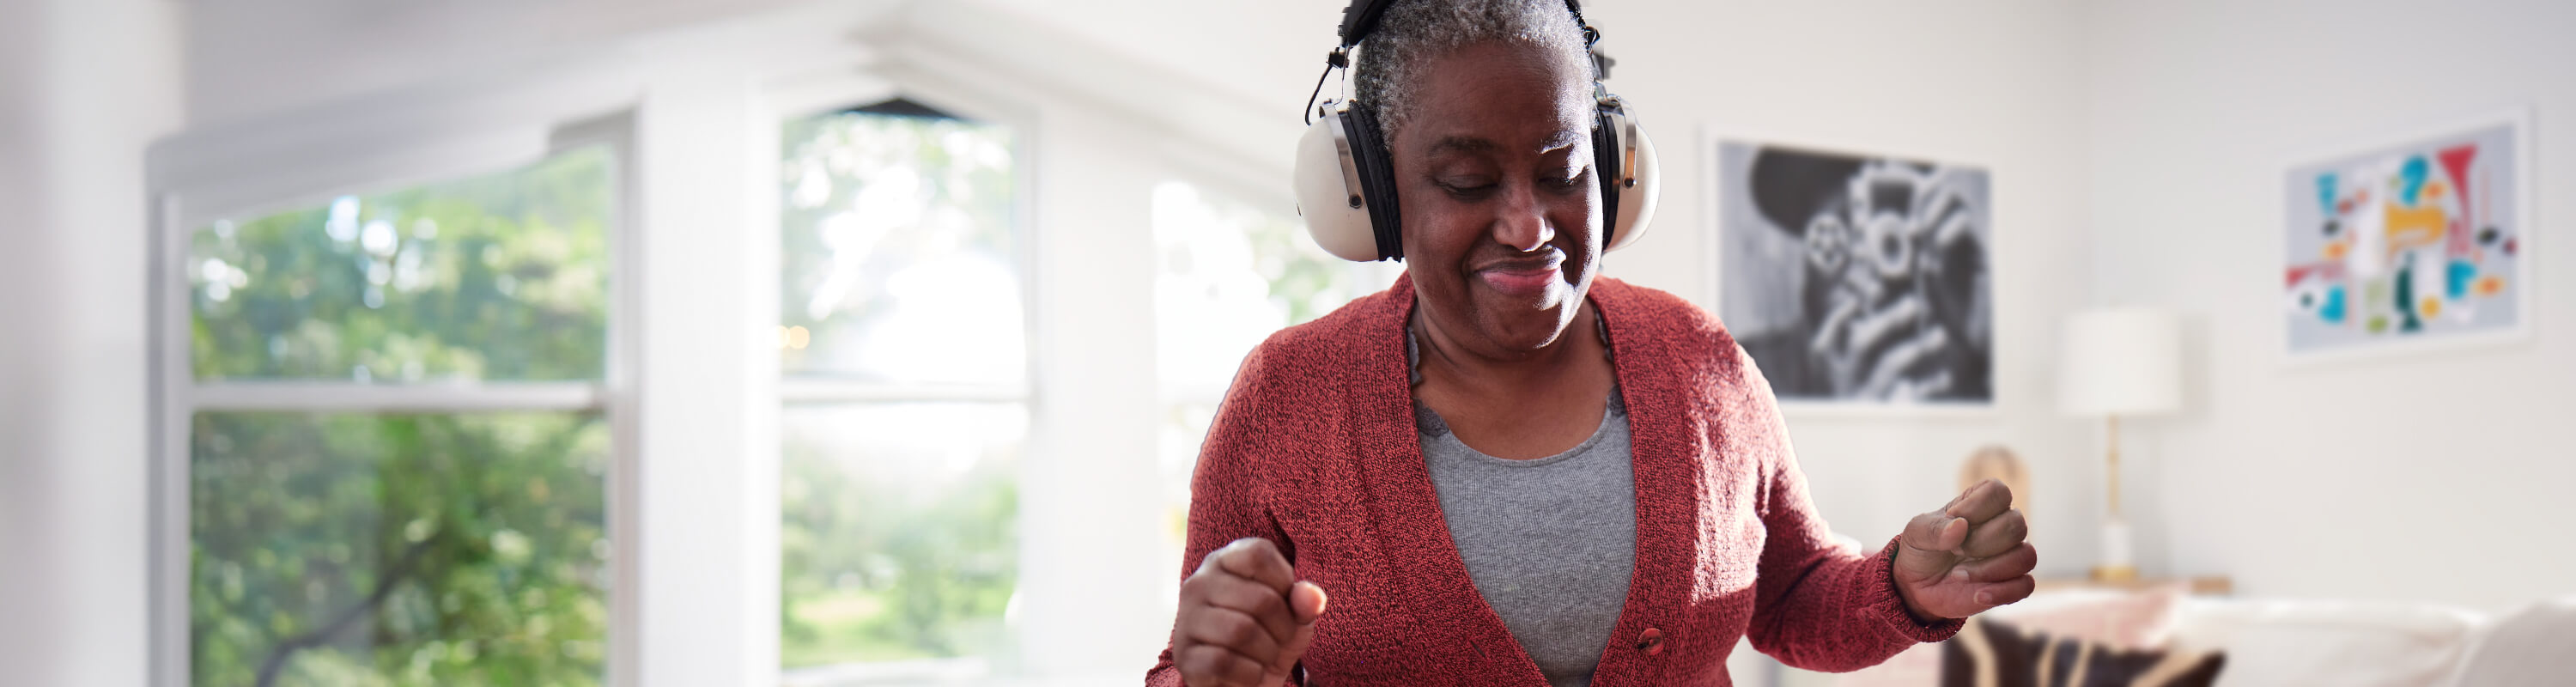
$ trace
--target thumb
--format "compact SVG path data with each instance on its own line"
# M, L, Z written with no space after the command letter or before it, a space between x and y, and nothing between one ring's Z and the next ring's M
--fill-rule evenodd
M1311 625L1325 612L1328 602L1328 596L1322 588L1314 583L1301 581L1292 586L1289 598L1291 608L1298 622L1302 625Z
M1901 582L1928 581L1948 572L1957 559L1952 552L1963 545L1970 528L1964 519L1949 515L1944 511L1937 510L1919 515L1910 521L1899 538L1900 544L1893 567Z
M1291 638L1283 644L1277 660L1265 670L1264 685L1277 685L1286 678L1312 642L1315 628L1314 624L1326 610L1328 597L1321 587L1309 582L1300 581L1293 586L1289 596L1291 609L1299 623Z

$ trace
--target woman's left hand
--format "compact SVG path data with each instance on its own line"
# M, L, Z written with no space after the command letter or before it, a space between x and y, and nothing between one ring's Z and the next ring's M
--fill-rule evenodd
M1893 568L1898 590L1909 610L1921 621L1962 618L2027 597L2034 589L2035 550L2027 541L2027 524L2021 511L2011 508L2011 491L1998 481L1990 479L1969 488L1943 508L1914 517L1902 534Z

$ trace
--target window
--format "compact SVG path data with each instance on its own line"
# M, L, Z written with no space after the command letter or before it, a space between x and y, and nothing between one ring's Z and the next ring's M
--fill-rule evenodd
M1003 620L1018 581L1018 460L1029 429L1029 376L1014 134L1007 127L958 119L902 99L880 105L789 121L781 136L781 446L781 660L788 685L832 685L970 678L984 674L1005 641Z
M1159 377L1166 408L1159 454L1168 509L1169 545L1176 561L1185 534L1190 474L1218 404L1245 355L1276 330L1323 316L1356 298L1386 288L1402 270L1398 262L1350 263L1323 251L1292 216L1264 210L1181 182L1164 182L1153 190L1152 223L1158 254L1155 288Z
M620 178L609 146L565 149L518 168L173 229L163 267L185 290L165 301L161 321L179 323L160 346L185 348L156 378L185 432L172 459L185 487L187 679L203 685L599 684L605 679L611 595L607 479L619 450L607 403L613 238Z

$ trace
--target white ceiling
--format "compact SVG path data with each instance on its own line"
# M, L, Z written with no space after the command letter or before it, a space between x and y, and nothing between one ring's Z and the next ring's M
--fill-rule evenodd
M708 25L770 13L830 9L843 16L871 16L906 3L902 0L227 0L190 4L185 22L187 103L192 122L220 122L484 71L509 70L597 47L615 39Z
M185 29L189 113L194 122L224 121L481 70L505 69L616 39L781 14L871 18L902 9L917 15L1009 16L1063 35L1052 46L1076 42L1107 58L1100 64L1145 64L1201 88L1247 102L1276 103L1283 116L1294 116L1320 71L1344 2L1338 0L674 0L229 0L190 4ZM1082 53L1053 56L1081 65Z
M962 0L1035 19L1127 58L1161 66L1189 79L1250 101L1279 103L1284 116L1295 116L1324 66L1322 57L1334 46L1343 0Z

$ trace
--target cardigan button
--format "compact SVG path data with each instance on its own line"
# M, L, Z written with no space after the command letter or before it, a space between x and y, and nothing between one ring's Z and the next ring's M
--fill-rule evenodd
M1637 648L1650 656L1659 654L1663 647L1663 633L1660 629L1650 628L1641 633Z

